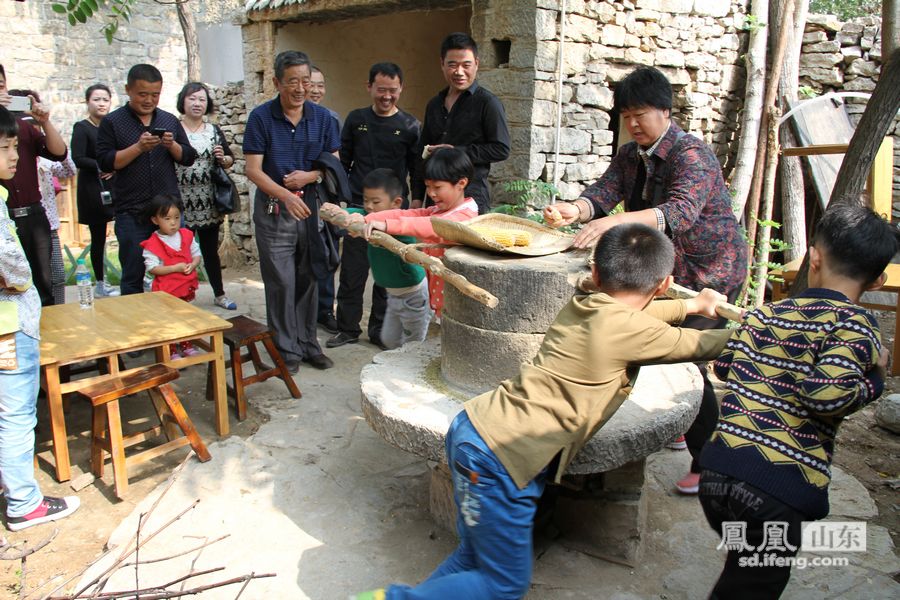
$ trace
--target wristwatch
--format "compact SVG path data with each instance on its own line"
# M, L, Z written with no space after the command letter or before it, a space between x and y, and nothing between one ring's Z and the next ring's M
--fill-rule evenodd
M321 184L323 181L323 177L321 172L320 170L317 174L316 180L316 184Z

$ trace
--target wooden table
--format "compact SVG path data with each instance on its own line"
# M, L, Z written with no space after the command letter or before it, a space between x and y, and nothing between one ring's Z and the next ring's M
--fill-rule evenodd
M154 348L157 361L178 368L205 363L212 364L212 389L206 392L215 401L216 431L221 437L229 432L222 331L232 326L228 321L163 292L97 299L92 309L83 309L76 303L45 307L42 312L40 345L43 386L48 399L57 479L62 482L70 479L70 466L62 395L125 372L119 370L119 355L126 352ZM83 361L105 359L110 373L64 383L60 383L60 367ZM169 348L169 343L208 338L208 351L197 355L173 360Z
M885 270L887 277L884 285L877 292L890 292L898 294L896 304L884 304L860 302L862 306L873 309L891 311L895 311L895 330L893 350L893 363L890 373L894 376L900 375L900 264L890 263ZM795 280L803 259L796 259L772 273L783 278L785 282L774 282L772 300L779 300L787 297L790 285Z

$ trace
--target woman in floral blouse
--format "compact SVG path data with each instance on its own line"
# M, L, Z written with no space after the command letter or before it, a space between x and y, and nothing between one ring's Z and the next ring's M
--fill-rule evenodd
M748 247L733 212L718 160L704 141L682 131L671 119L672 86L661 72L651 67L640 67L623 79L614 89L614 105L633 140L619 148L606 172L573 202L555 204L545 209L544 216L547 223L557 227L577 222L586 223L575 239L575 247L592 246L609 228L622 223L641 223L660 230L672 239L676 252L674 278L677 283L697 291L708 286L735 300L747 276ZM698 456L703 445L713 432L718 416L718 407L712 385L701 368L704 379L704 391L699 414L684 438L693 458L690 473L675 485L681 493L697 494L699 480ZM724 323L690 316L682 325L700 329L724 327ZM624 212L608 215L618 204L624 204Z

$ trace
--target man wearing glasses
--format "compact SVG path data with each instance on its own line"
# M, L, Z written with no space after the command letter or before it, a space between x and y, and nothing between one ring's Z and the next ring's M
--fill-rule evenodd
M341 144L337 124L327 109L306 101L311 72L309 56L299 51L284 51L275 58L273 80L279 95L255 108L249 116L243 143L248 178L257 186L253 216L262 277L264 282L268 325L274 331L276 344L292 374L298 370L300 361L319 369L329 369L334 363L323 354L316 337L317 284L311 268L309 238L318 233L308 218L312 214L303 197L303 187L321 181L322 174L311 166L322 152L337 152Z

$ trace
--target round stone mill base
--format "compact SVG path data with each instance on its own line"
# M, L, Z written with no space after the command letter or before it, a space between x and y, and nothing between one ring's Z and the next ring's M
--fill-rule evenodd
M641 535L645 525L646 503L641 492L644 481L644 459L688 428L698 411L702 390L702 378L692 363L643 367L628 398L609 421L578 454L567 470L567 480L579 489L547 486L557 497L552 519L561 536L556 540L565 546L599 557L632 564L639 558ZM368 424L390 444L428 460L431 466L430 508L435 521L451 531L455 531L456 512L444 449L444 438L452 420L472 394L448 384L441 376L441 344L436 338L379 354L361 372L362 408Z

